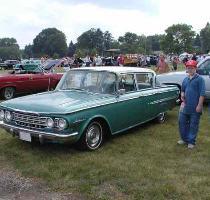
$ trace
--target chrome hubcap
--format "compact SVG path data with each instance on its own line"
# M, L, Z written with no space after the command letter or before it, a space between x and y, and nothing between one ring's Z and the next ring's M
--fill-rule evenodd
M86 140L89 147L93 148L98 146L99 145L100 145L102 134L102 130L100 125L98 123L97 125L95 124L91 126L88 130L86 136Z
M164 121L165 117L165 113L160 113L159 118L160 121Z
M5 98L8 99L12 98L14 93L14 89L12 88L5 88Z

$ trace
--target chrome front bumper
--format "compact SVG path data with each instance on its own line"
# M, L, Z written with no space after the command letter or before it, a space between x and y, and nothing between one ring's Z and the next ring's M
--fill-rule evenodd
M34 130L29 129L21 127L14 126L12 125L6 124L2 121L0 121L0 127L4 129L8 132L14 136L18 136L19 138L19 134L22 130L23 131L29 134L30 134L31 137L38 138L40 142L40 143L44 143L45 140L59 141L64 142L73 142L77 141L77 137L79 133L78 132L74 132L69 134L59 134L47 132L45 132Z

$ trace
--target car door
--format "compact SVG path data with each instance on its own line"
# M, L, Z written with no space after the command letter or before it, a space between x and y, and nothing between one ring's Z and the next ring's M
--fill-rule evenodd
M148 73L144 72L146 73L137 73L136 76L136 82L139 93L139 101L142 102L143 100L143 109L144 113L139 120L142 121L146 121L152 118L156 115L156 111L157 109L155 104L153 103L158 99L158 95L156 91L153 86L154 82L154 77L153 73Z
M142 119L143 121L144 115L144 102L145 96L141 96L141 92L137 91L136 85L135 76L134 74L121 74L119 77L119 84L118 89L123 91L125 92L117 97L116 96L117 102L115 105L115 123L113 123L113 132L115 132L115 130L123 130L133 126L140 123Z
M29 87L31 92L36 92L47 91L49 88L49 86L51 78L51 74L49 73L45 73L41 71L36 71L33 73L29 74L29 84L28 88Z
M11 87L11 86L16 88L16 93L26 93L30 92L29 81L29 75L27 74L12 74L10 75L6 77L5 76L4 83L4 87Z
M209 100L210 98L210 59L208 59L202 63L198 66L197 73L201 75L204 79L205 80L206 92L206 96Z

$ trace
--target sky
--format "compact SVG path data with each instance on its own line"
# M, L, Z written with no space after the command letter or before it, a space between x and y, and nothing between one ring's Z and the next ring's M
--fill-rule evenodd
M99 28L103 31L109 31L113 36L116 39L129 31L141 35L146 35L163 34L168 27L174 24L185 23L192 26L194 31L198 32L205 27L206 23L210 21L210 0L200 0L195 2L188 0L120 0L121 1L115 0L0 0L0 38L7 37L14 37L21 48L29 44L33 44L33 40L43 29L55 27L66 35L68 45L71 40L75 43L80 35L91 28Z

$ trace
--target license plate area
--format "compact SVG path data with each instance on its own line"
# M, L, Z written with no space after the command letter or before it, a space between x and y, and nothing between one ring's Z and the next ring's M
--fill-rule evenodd
M30 133L24 131L20 131L19 134L19 139L26 141L31 142L31 137Z

